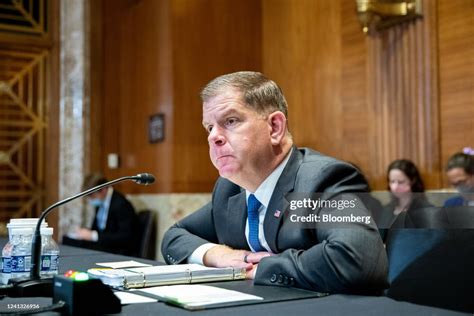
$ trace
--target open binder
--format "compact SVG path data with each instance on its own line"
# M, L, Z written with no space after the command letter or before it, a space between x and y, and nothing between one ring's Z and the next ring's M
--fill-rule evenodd
M240 280L245 279L246 273L246 269L227 267L229 268L213 268L195 264L183 264L179 265L169 265L134 268L117 269L99 268L88 269L87 273L92 277L101 279L103 283L113 287L129 289L134 288L139 288L163 285L184 284L221 281L236 280Z

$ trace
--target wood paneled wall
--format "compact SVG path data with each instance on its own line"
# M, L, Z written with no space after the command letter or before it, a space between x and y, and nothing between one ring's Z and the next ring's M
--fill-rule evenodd
M422 1L423 18L394 27L367 38L368 54L368 100L369 104L368 113L369 124L371 128L369 136L373 145L369 149L370 159L373 163L368 173L376 187L383 187L386 183L386 168L394 159L405 158L412 160L419 168L424 180L429 187L436 188L440 183L440 173L438 111L438 102L437 89L438 79L436 22L436 1Z
M210 0L193 1L183 0L172 0L171 4L173 53L173 111L174 115L173 124L173 168L172 185L173 191L184 192L206 192L211 191L218 174L211 163L208 154L207 134L202 126L202 106L199 98L199 94L204 85L216 76L239 70L260 70L261 60L261 9L259 1L249 0L232 1Z
M440 130L441 140L440 144L442 161L446 162L452 154L467 146L474 147L474 0L438 0L439 32L439 71L440 83L439 87L440 107ZM443 183L446 184L446 178Z
M355 0L316 1L312 0L165 0L102 0L103 92L98 103L102 132L97 140L100 151L93 156L109 177L145 171L155 173L159 183L149 189L129 184L124 189L128 192L197 192L210 191L217 175L208 158L206 136L201 126L201 107L198 95L204 84L217 75L238 70L253 70L262 71L281 85L288 101L290 127L296 143L355 163L366 173L374 189L385 189L385 168L392 159L410 158L418 164L429 188L442 187L442 168L449 155L467 145L474 145L473 59L474 53L473 0L423 0L424 18L368 37L363 34L355 15ZM163 143L148 144L147 124L150 114L165 112L166 139ZM118 153L122 161L119 169L108 169L106 163L107 153Z
M172 141L173 97L169 5L164 1L139 1L121 0L115 1L105 0L102 7L103 31L103 82L102 105L99 115L102 122L102 131L100 135L100 164L109 178L145 172L154 173L157 177L157 184L152 187L146 187L128 184L125 190L131 193L157 191L156 187L165 192L170 190L168 179L172 178L171 167ZM165 128L166 142L155 145L148 144L148 124L149 116L156 113L164 113L166 120ZM107 165L107 156L111 153L119 154L119 169L109 169Z
M342 112L341 96L341 71L342 63L341 40L334 40L335 35L341 35L341 17L338 3L331 1L314 1L310 0L296 1L280 0L282 1L263 0L263 71L271 78L281 85L289 105L289 125L295 141L300 146L309 146L330 154L335 154L341 152L342 129L331 128L341 125L338 122Z
M158 183L148 188L135 185L122 185L122 189L129 193L148 192L208 192L212 190L217 174L209 160L206 134L202 126L201 104L198 93L207 82L218 75L242 69L260 70L261 42L261 6L258 1L248 0L232 1L210 0L195 1L179 0L158 1L152 0L103 0L103 10L104 88L101 115L103 123L101 142L102 152L91 159L100 159L102 167L110 178L141 172L149 172L156 175ZM149 116L156 113L165 113L165 141L157 144L149 144L147 131ZM108 153L119 153L120 167L116 169L109 169L106 162Z
M429 187L439 186L439 156L437 78L436 31L436 1L425 1L423 8L425 15L424 19L398 26L367 37L362 33L355 15L355 1L311 1L265 0L263 10L263 36L264 50L263 70L284 86L290 106L290 125L297 144L312 147L323 152L354 163L363 169L375 188L384 188L386 184L386 168L393 159L408 158L418 163Z
M314 148L324 153L348 160L362 167L369 161L369 127L367 115L367 92L368 84L366 39L360 28L354 12L356 3L352 1L311 1L265 0L263 8L263 66L264 72L280 84L285 92L289 106L290 128L297 144Z

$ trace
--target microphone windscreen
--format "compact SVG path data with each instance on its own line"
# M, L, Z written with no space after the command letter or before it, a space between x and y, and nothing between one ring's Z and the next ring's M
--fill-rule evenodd
M155 181L155 177L151 174L147 173L140 173L142 174L139 174L135 177L134 181L139 184L147 185L151 184Z

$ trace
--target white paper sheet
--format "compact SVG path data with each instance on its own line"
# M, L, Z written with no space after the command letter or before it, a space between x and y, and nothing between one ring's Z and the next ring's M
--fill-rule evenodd
M123 268L140 267L146 267L151 266L150 264L146 264L142 263L132 260L128 261L109 262L97 263L95 264L97 265L107 267L115 269Z
M113 293L120 299L122 305L130 304L143 303L149 303L156 302L159 300L135 294L128 292L121 292L118 291Z

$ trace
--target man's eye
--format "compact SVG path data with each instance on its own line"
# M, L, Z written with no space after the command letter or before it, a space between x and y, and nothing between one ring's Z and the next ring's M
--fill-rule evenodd
M213 127L214 126L210 125L206 127L206 131L209 133L211 133Z
M237 123L237 119L235 118L228 118L226 121L226 125L235 125L233 124Z

